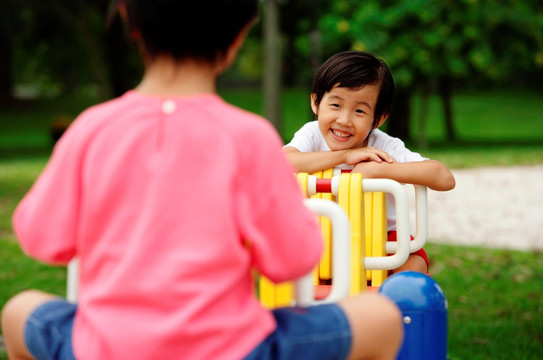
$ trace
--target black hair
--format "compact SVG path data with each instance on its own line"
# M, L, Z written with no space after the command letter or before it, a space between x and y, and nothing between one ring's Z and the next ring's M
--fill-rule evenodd
M258 16L258 0L117 0L117 5L124 4L126 8L128 28L134 38L139 38L143 43L145 55L153 58L159 55L169 55L178 60L189 58L197 58L213 63L221 56L225 55L228 48L233 42L242 29Z
M344 87L350 89L357 90L366 85L375 85L379 86L379 92L374 117L374 125L378 122L382 115L388 116L390 113L394 96L394 83L391 72L385 62L366 52L354 51L345 51L336 54L326 60L316 73L312 92L315 96L315 102L318 107L325 93L331 90L335 86Z

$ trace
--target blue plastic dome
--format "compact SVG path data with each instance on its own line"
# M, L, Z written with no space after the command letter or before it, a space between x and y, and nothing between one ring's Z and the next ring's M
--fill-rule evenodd
M446 298L442 290L435 280L428 276L417 272L407 271L399 273L393 275L384 282L380 288L379 291L394 301L402 310L436 310L441 311L448 308Z
M447 303L445 295L437 282L427 275L415 272L401 272L390 277L381 286L379 292L388 297L396 303L402 312L405 334L402 346L396 360L447 360Z

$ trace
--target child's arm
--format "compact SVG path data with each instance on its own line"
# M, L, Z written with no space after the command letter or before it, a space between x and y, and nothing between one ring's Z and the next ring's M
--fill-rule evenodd
M455 180L452 174L441 162L434 160L425 160L418 162L392 163L371 161L358 163L354 168L352 172L359 172L363 174L364 178L388 178L403 183L407 183L426 186L432 190L443 191L452 190L455 186Z
M302 172L313 173L322 170L332 168L344 163L352 165L356 164L362 161L380 162L394 163L395 161L389 154L381 150L376 149L372 147L368 147L344 150L311 152L302 152L293 147L287 146L282 150L298 172Z

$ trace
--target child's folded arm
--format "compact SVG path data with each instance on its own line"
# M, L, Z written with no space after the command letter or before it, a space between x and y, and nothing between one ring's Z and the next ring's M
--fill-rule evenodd
M361 172L365 178L388 178L399 182L426 186L432 190L443 191L452 190L455 186L455 180L452 174L441 162L434 160L423 160L425 161L397 163L392 164L384 162L380 163L374 162L363 162L356 165L352 172Z
M329 151L302 152L294 147L288 146L284 146L283 151L289 160L298 172L305 172L310 173L335 167L342 164L354 165L362 161L372 161L379 162L383 161L391 163L395 161L389 154L381 150L370 147L343 150Z

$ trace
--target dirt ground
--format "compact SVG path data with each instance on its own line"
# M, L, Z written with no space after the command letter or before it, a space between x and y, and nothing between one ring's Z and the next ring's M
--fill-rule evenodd
M429 226L429 242L464 245L473 245L522 250L534 250L543 251L543 164L534 166L494 167L471 169L460 169L452 171L456 179L456 188L447 192L428 191Z

